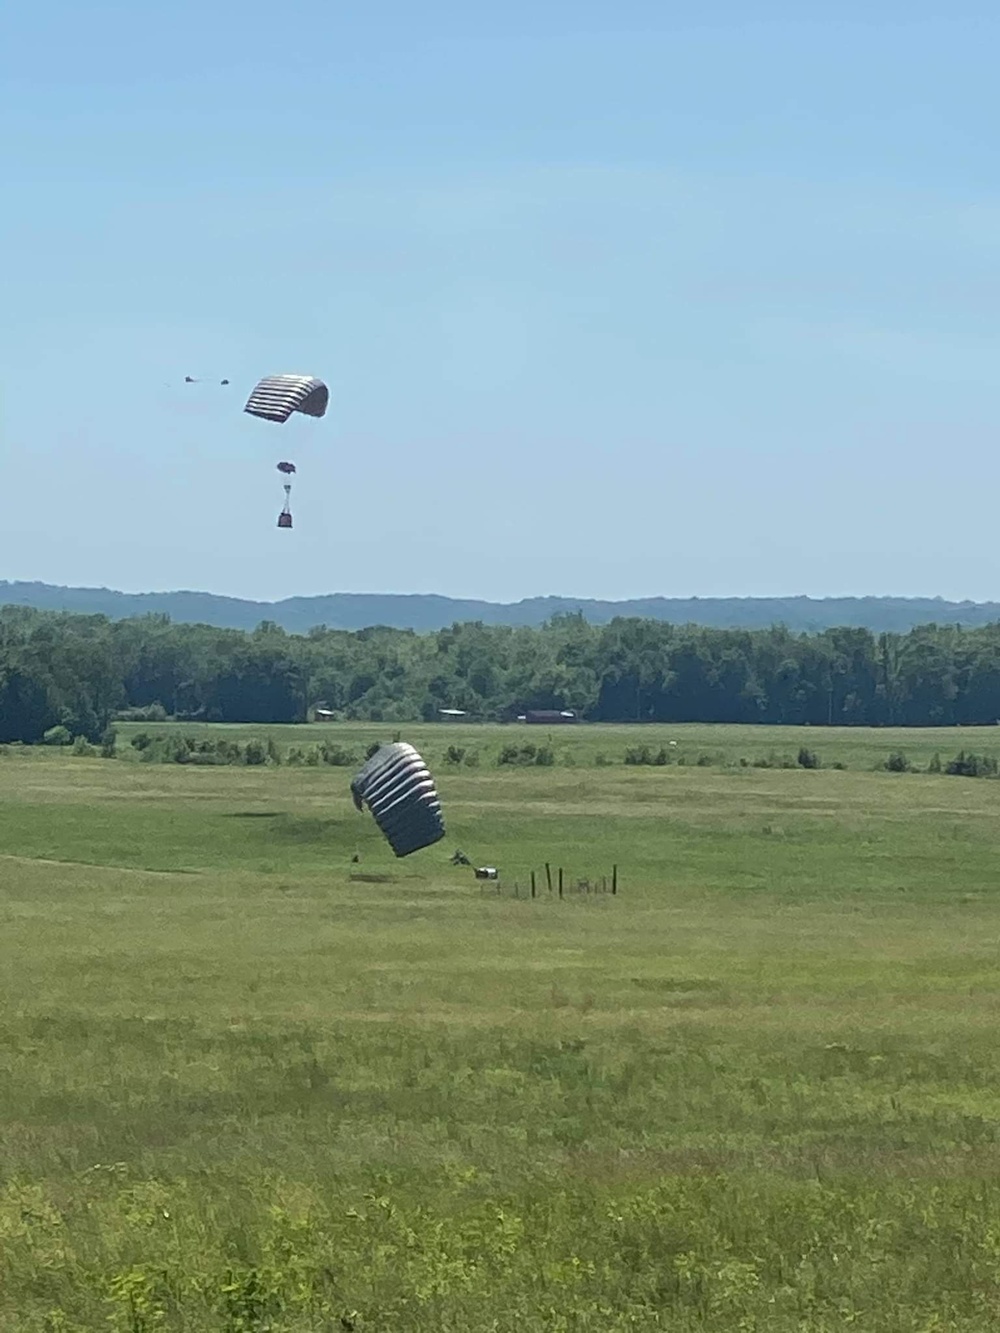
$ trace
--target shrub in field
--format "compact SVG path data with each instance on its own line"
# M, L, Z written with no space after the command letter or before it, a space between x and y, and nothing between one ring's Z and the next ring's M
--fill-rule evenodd
M768 755L754 760L752 767L763 769L793 769L798 767L797 760L790 755L780 755L772 750Z
M324 764L335 767L354 767L358 761L355 753L338 744L325 741L319 746L319 755Z
M555 761L554 751L549 745L539 745L529 742L519 746L515 744L508 744L502 747L497 760L498 766L512 765L523 766L552 766Z
M538 747L531 743L526 743L522 745L507 744L502 747L498 757L498 766L513 765L522 765L533 764Z
M797 760L799 767L806 769L819 769L821 765L819 758L815 751L810 750L804 746L799 749Z
M284 760L283 753L274 738L251 737L242 743L224 736L197 737L173 735L151 737L145 733L140 733L131 739L130 746L138 751L143 762L154 763L174 763L198 766L281 765ZM318 763L322 760L318 751L312 760L297 750L289 754L289 763ZM106 733L101 752L104 757L115 757L114 738Z
M72 743L73 738L68 728L63 725L57 725L45 730L43 737L43 744L53 746L68 746Z
M256 738L251 738L246 743L244 753L245 763L250 766L259 766L265 764L268 757L266 747L262 741Z
M89 742L85 736L79 735L74 740L71 751L74 756L83 757L94 757L97 753L97 749Z
M671 755L666 746L662 746L654 753L648 745L628 747L625 752L624 763L631 766L668 766L671 762ZM713 763L711 758L704 756L697 762L703 766ZM678 758L678 763L682 762Z
M897 751L890 754L884 765L886 771L899 773L912 771L912 765L908 757L901 752Z
M479 763L479 751L452 744L446 750L442 759L445 764L456 766L477 767Z
M939 752L935 752L928 765L927 772L930 773L942 773L942 764Z
M963 750L952 760L947 763L945 770L945 774L970 777L996 777L998 773L998 762L993 756L979 755L971 752L967 753Z

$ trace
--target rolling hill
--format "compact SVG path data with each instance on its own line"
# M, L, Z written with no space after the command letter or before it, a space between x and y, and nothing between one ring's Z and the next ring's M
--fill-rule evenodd
M951 602L939 598L851 597L818 599L805 596L766 598L644 598L616 602L557 596L533 597L510 604L426 594L375 594L337 593L269 602L240 599L196 591L126 593L104 588L63 587L34 582L0 582L0 605L16 605L86 614L101 614L113 619L163 613L174 621L250 630L266 618L295 634L320 625L352 631L376 624L428 632L459 622L475 621L516 626L538 626L558 613L581 612L592 624L604 623L621 615L723 628L762 628L779 622L794 631L816 632L835 625L904 632L919 624L944 623L973 627L1000 620L1000 603Z

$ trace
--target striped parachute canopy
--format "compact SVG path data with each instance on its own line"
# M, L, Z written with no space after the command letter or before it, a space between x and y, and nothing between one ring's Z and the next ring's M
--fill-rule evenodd
M279 423L285 423L294 411L317 418L325 416L329 400L329 389L323 381L311 376L287 374L264 377L258 382L247 400L244 411L255 416Z
M352 796L359 811L365 803L398 858L438 842L446 834L440 803L432 777L419 753L406 742L394 742L380 747L355 776L351 783Z

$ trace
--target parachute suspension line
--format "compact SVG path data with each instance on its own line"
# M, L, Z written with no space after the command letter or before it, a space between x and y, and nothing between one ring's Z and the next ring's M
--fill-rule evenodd
M283 488L285 493L285 504L278 518L278 528L290 528L293 526L290 508L290 493L291 487L290 483L286 483Z

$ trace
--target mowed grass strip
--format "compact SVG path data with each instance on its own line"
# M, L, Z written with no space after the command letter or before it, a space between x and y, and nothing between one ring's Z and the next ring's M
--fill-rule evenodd
M439 846L398 863L350 801L343 769L190 768L31 754L0 760L0 1326L13 1329L582 1329L986 1329L1000 1316L1000 1011L997 783L922 774L800 770L452 767L439 774L450 834ZM547 893L544 861L573 881L621 872L621 894ZM447 860L455 846L502 870L501 893ZM870 756L887 748L881 732L851 741ZM530 868L538 870L539 898L526 897Z

